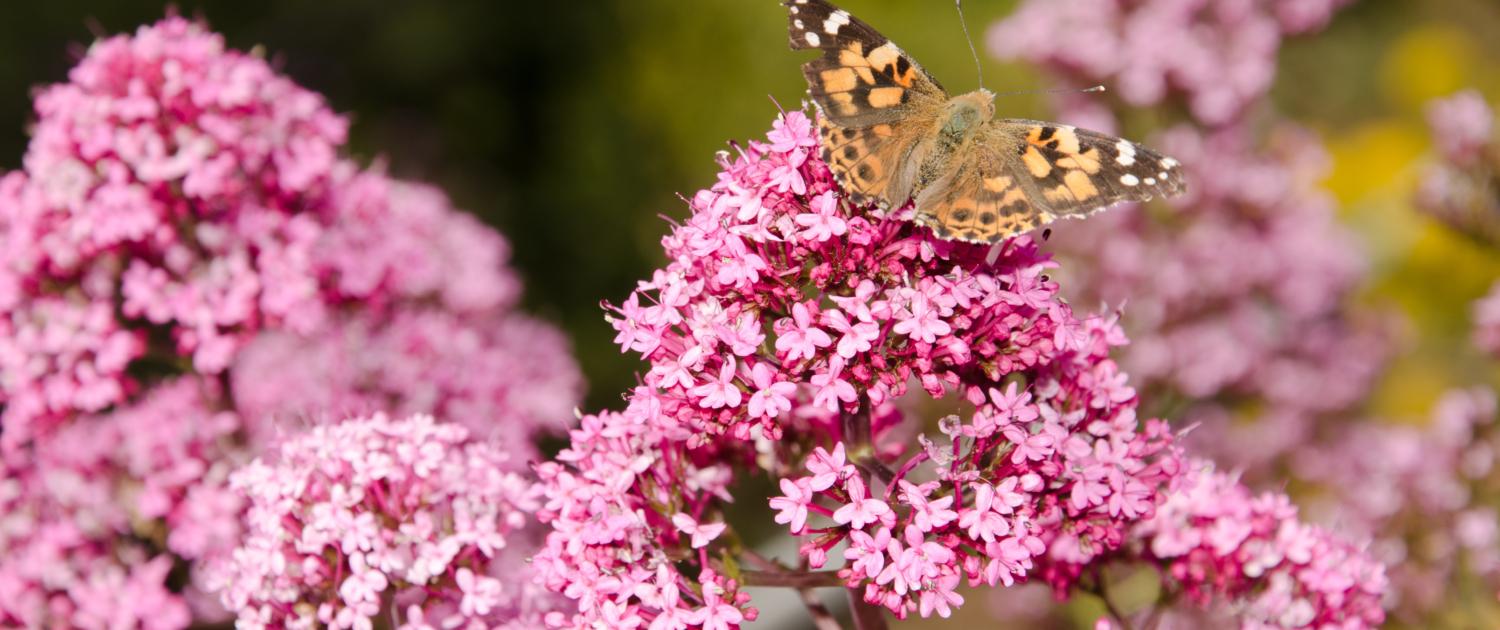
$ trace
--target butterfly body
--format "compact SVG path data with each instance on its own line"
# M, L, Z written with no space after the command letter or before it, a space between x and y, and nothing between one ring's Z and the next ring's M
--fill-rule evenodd
M1064 217L1084 216L1120 201L1138 201L1180 193L1184 187L1177 162L1130 141L1061 124L995 117L994 95L983 89L951 97L938 82L897 46L867 24L824 0L788 0L790 41L793 49L819 49L824 55L803 66L811 97L820 112L821 155L851 200L896 208L914 201L913 220L934 230L939 236L973 242L996 242Z
M931 184L938 176L951 170L953 159L961 154L966 145L977 140L980 127L994 116L993 96L986 91L980 90L951 98L945 106L943 115L938 118L938 128L930 135L930 149L923 155L918 183L919 189Z

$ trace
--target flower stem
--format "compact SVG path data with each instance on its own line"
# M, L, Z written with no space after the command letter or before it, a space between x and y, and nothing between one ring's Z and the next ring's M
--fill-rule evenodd
M850 602L850 607L854 630L888 630L888 624L882 607L866 602L857 589L848 589L847 591Z
M888 485L892 483L896 473L879 460L876 454L871 435L871 416L868 400L862 398L858 409L854 414L842 413L842 427L848 454L853 464L867 474L879 478Z
M1096 570L1093 574L1095 585L1093 591L1103 602L1109 615L1115 619L1123 630L1135 630L1134 625L1123 611L1122 612L1108 594L1107 580Z
M756 570L743 570L741 574L745 585L752 586L790 587L798 589L843 586L843 581L834 571L801 572L776 570L772 571Z

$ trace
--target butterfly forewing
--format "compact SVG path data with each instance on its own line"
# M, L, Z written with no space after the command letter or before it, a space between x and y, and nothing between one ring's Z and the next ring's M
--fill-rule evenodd
M789 12L789 37L793 49L818 49L824 54L803 66L810 95L821 113L822 157L856 203L887 202L897 196L910 196L914 169L907 161L917 143L929 132L948 97L939 84L896 45L867 24L824 0L791 0L785 3Z

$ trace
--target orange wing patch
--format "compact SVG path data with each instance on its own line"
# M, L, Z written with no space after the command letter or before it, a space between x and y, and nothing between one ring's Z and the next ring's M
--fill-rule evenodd
M822 149L821 157L850 196L857 203L868 203L883 195L890 181L891 171L897 164L900 144L888 141L895 135L895 129L890 124L881 124L863 129L840 127L823 118L819 122Z
M1071 205L1084 203L1101 196L1100 190L1090 177L1101 170L1099 147L1082 148L1078 132L1070 126L1034 125L1027 131L1025 143L1022 147L1022 160L1031 174L1042 182L1042 193L1050 205Z

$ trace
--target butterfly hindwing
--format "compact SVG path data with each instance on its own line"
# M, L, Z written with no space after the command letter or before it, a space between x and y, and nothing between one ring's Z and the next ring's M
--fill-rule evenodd
M997 152L976 151L948 177L938 181L921 192L917 199L914 221L931 228L939 237L970 242L996 242L1012 235L1022 233L1053 221L1057 216L1033 201L1022 182Z

